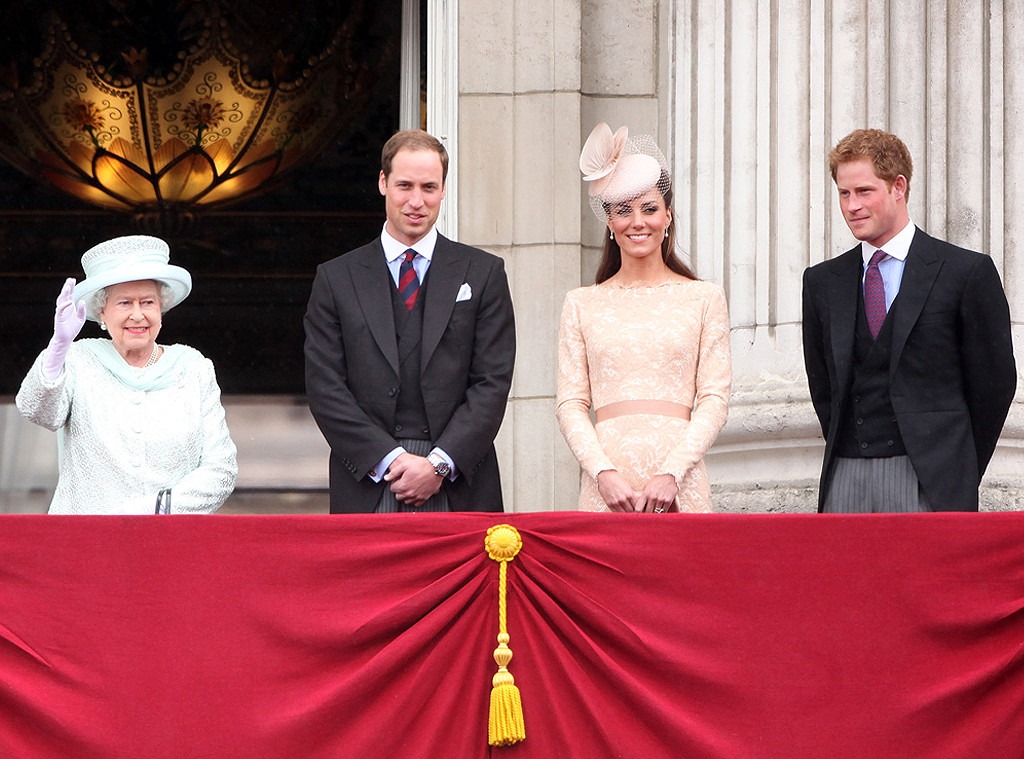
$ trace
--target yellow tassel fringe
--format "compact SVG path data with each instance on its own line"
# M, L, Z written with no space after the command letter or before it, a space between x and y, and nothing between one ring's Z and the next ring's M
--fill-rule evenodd
M488 727L488 741L490 746L509 746L526 739L520 691L507 667L514 655L508 645L510 638L507 631L507 577L508 563L514 559L522 547L522 538L514 527L504 524L488 528L485 546L488 556L499 563L499 624L498 645L493 654L498 670L492 679Z

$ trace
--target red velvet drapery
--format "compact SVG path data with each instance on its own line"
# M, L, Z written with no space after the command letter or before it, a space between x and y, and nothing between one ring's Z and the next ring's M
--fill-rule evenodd
M0 757L234 759L565 757L850 759L1024 757L1024 514L800 515L602 515L549 513L516 515L58 517L4 516L0 526ZM510 566L508 620L513 674L522 693L527 739L512 747L487 747L487 710L497 629L497 564L483 552L486 529L503 521L517 527L524 549Z

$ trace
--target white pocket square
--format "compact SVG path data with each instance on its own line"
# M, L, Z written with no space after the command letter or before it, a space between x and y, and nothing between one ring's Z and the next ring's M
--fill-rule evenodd
M463 283L459 290L456 298L456 302L469 301L472 297L472 289L469 283Z

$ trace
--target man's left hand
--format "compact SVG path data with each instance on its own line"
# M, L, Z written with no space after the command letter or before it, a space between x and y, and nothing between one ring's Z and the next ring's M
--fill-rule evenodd
M415 507L421 506L440 490L444 478L437 475L433 466L426 458L405 452L401 454L393 461L383 479L390 484L390 488L398 500L407 505Z

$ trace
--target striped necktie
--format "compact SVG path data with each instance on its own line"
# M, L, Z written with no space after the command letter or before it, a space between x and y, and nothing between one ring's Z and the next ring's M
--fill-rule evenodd
M415 250L409 249L404 253L404 259L400 267L398 286L399 294L409 311L413 309L415 305L419 291L420 282L413 266L413 261L416 255Z

